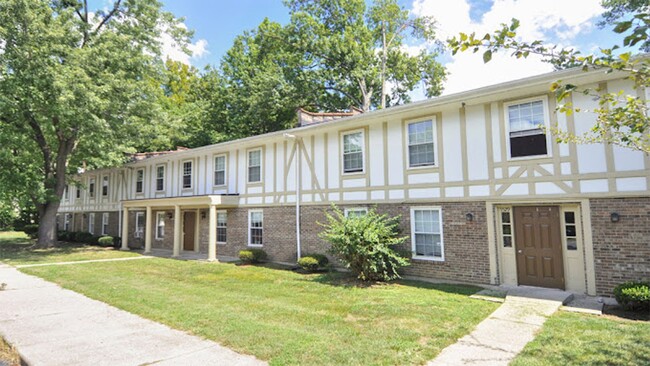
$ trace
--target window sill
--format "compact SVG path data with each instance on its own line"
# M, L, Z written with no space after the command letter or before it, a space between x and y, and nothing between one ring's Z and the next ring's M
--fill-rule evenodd
M257 181L253 182L247 181L246 185L251 186L263 185L263 181Z
M246 246L251 247L257 247L255 248L263 247L263 244L249 244Z
M216 242L217 245L227 245L227 243L225 242Z
M535 155L531 156L515 157L508 157L507 161L522 161L540 159L551 159L553 155L549 154L544 154L546 155Z
M423 170L438 170L440 169L439 165L435 164L431 164L433 165L428 165L412 166L414 167L409 166L405 169L410 170L416 171Z
M342 175L342 177L359 176L366 175L365 170L363 171L347 172L343 172Z
M427 261L444 262L444 257L438 257L420 256L412 256L412 259L415 260Z

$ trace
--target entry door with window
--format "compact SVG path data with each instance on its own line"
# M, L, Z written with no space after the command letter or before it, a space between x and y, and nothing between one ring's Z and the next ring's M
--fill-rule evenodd
M183 235L184 239L183 242L183 250L189 251L194 250L195 232L195 224L196 216L195 212L185 212L183 216L184 217L183 224Z
M560 217L559 216L559 206L540 206L536 207L514 207L515 241L518 285L525 285L564 289L564 279Z

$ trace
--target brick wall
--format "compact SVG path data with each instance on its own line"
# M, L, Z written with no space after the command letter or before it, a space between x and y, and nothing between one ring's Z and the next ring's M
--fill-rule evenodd
M650 197L638 198L590 199L595 265L596 289L597 295L612 296L613 288L623 282L633 280L650 280ZM616 211L620 216L620 221L615 223L611 222L610 214Z

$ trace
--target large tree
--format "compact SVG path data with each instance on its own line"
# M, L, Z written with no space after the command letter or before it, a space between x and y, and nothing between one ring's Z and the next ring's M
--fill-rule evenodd
M129 149L142 124L155 123L160 109L157 103L160 86L151 81L160 79L160 32L169 32L183 48L189 35L171 14L162 11L162 4L155 0L116 0L104 10L93 11L86 0L0 0L0 150L0 182L4 191L27 197L37 206L40 223L38 246L51 246L56 240L55 225L56 215L68 178L84 161L89 167L121 162Z
M290 8L291 21L288 27L290 38L289 42L305 61L302 66L303 78L311 81L312 87L320 90L329 103L353 105L367 111L374 107L384 108L389 104L398 104L410 101L409 94L420 82L424 83L426 96L436 96L440 94L445 76L444 68L436 61L435 32L433 19L426 17L413 17L405 10L401 9L395 0L376 0L367 8L365 0L287 0L286 4ZM406 51L407 40L430 43L428 49L424 49L416 55L411 55Z

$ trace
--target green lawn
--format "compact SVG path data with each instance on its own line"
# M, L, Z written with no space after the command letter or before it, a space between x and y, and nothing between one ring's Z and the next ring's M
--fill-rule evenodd
M58 247L45 249L33 249L34 241L28 238L28 236L21 232L0 232L0 261L12 265L17 265L47 263L75 261L102 259L121 258L137 256L140 254L133 252L125 252L109 248L105 248L94 246L87 246L80 244L62 244Z
M581 365L599 366L650 365L650 321L634 321L576 313L560 312L551 317L544 325L542 330L535 340L528 344L523 351L511 364L512 366Z
M250 354L277 365L331 365L358 364L369 365L422 364L433 358L444 348L469 332L499 305L492 303L468 298L477 288L465 286L439 285L408 281L362 287L343 274L301 274L289 271L262 267L162 259L151 259L144 261L101 262L68 266L26 267L22 271L56 282L65 287L139 315L214 340L239 352Z

